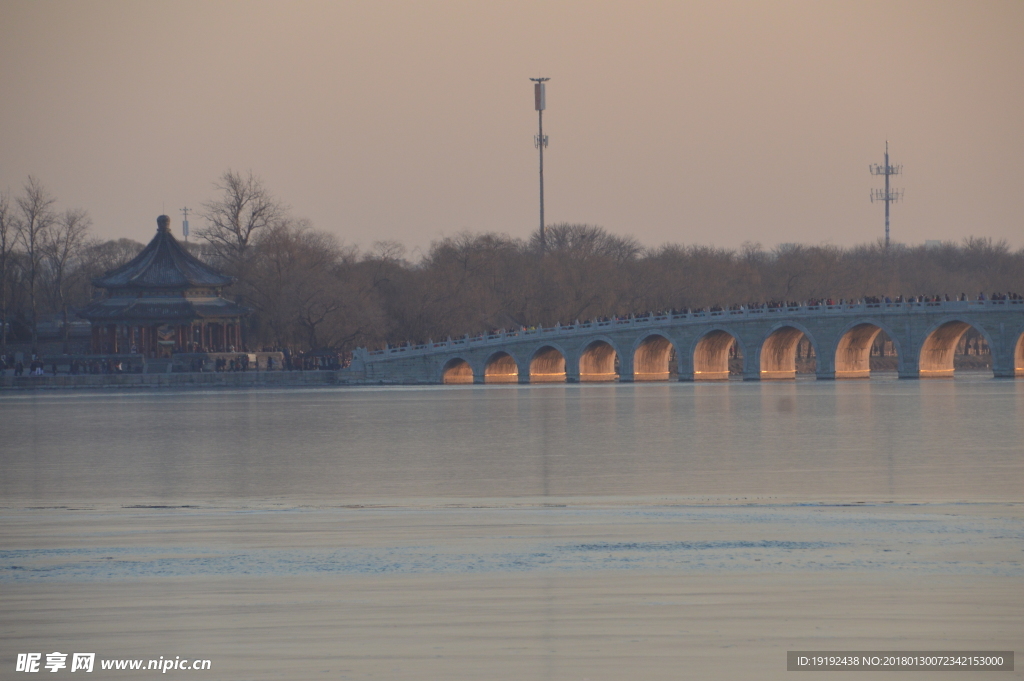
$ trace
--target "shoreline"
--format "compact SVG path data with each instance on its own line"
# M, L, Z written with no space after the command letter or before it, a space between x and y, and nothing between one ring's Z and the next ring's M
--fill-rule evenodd
M353 373L346 370L311 370L307 371L193 372L148 374L125 373L121 374L48 374L41 376L0 376L0 391L27 390L77 390L86 389L187 387L206 388L295 387L351 385L379 385L381 382L368 382L361 373Z
M24 391L59 391L162 388L228 389L247 388L335 387L391 386L395 387L436 386L443 384L418 381L387 381L366 379L363 372L344 370L337 370L168 373L164 374L66 374L35 376L0 376L0 394ZM626 382L612 381L597 382L520 384L516 383L470 384L470 387L521 387L535 385L600 385L696 383L700 384L751 383L737 375L721 381L682 381L674 380ZM951 377L916 379L921 380L948 380L960 377L1014 380L1014 378L993 376L990 368L962 367ZM879 369L871 371L876 379L896 379L896 371ZM800 372L794 380L816 380L815 374ZM858 382L870 379L870 377L842 380ZM449 387L467 387L455 385ZM769 380L764 382L781 382Z

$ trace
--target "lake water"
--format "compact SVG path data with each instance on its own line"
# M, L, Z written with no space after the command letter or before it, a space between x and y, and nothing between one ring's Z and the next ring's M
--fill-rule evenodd
M315 389L6 392L0 398L0 678L13 678L18 653L96 652L97 679L123 677L98 666L109 660L206 659L217 679L547 679L786 679L786 650L1024 650L1024 504L1024 382L962 375L951 381L818 381Z
M572 497L597 498L668 496L761 497L861 500L1018 500L1024 478L1024 382L976 377L949 380L897 380L693 383L193 391L55 392L0 394L3 434L0 444L0 498L44 503L113 499L158 503L191 500L301 499L333 504L364 499Z

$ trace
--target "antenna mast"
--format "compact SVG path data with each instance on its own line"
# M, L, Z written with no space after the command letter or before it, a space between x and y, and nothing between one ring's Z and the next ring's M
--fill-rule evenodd
M193 210L187 207L183 207L181 210L183 217L182 233L187 243L189 235L189 230L188 213Z
M887 250L890 243L890 203L901 201L904 193L903 189L890 189L890 176L901 174L902 165L891 165L889 160L888 143L887 140L884 161L884 165L873 164L868 167L872 175L882 175L885 179L885 190L872 189L870 196L872 202L881 201L885 203L885 246Z
M544 150L548 145L548 137L543 134L543 126L542 121L543 111L546 107L546 88L545 83L551 78L542 77L529 79L535 83L534 89L535 97L535 108L538 113L538 134L535 138L535 146L539 151L539 178L540 220L539 232L541 251L542 255L546 250L546 243L544 209L544 177L543 164Z

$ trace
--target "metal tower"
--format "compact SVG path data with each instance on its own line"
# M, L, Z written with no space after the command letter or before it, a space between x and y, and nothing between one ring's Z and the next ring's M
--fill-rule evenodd
M189 229L188 213L193 211L189 207L184 207L180 209L183 215L182 233L187 243L190 231Z
M885 247L888 248L890 243L890 203L897 202L902 199L904 191L900 189L890 189L890 176L901 174L902 165L891 165L889 159L888 142L886 142L884 165L873 164L868 167L872 175L881 175L885 177L885 190L872 189L870 196L872 202L881 201L885 202Z
M551 78L542 77L529 79L534 82L535 108L538 113L538 134L535 138L535 146L539 151L539 180L540 218L539 235L542 255L546 250L544 207L544 175L543 164L544 150L548 145L548 137L543 134L543 126L542 121L543 111L546 107L546 88L545 83Z

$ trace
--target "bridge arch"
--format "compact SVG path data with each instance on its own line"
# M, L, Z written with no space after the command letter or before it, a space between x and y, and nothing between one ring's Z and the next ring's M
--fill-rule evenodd
M529 370L530 382L562 382L566 380L566 352L555 344L544 344L534 351L530 359Z
M1011 362L1011 368L1013 372L1012 376L1024 376L1024 326L1017 333L1017 341L1014 345L1014 350L1013 354L1010 358Z
M870 357L871 349L878 335L883 332L891 341L898 356L902 356L897 334L891 329L875 320L857 320L848 324L841 332L837 341L834 354L836 379L847 378L870 378Z
M796 378L796 354L797 346L805 336L808 340L816 357L820 355L817 343L812 334L803 325L793 322L784 322L775 326L763 339L760 346L760 379L773 379Z
M735 343L738 353L743 355L743 345L739 335L723 327L716 327L706 332L697 339L690 350L690 354L693 358L693 366L694 380L726 380L729 376L729 359L730 351Z
M498 351L490 355L485 362L484 369L484 383L517 383L519 379L519 367L514 357L504 351Z
M647 381L670 380L670 361L678 356L674 342L664 334L654 332L639 337L633 346L633 369L635 381Z
M604 335L590 340L579 352L579 381L595 382L600 381L614 381L619 377L617 366L619 359L619 352L614 341Z
M446 362L442 368L441 383L446 384L473 384L473 371L469 362L461 357L453 357Z
M984 338L991 352L995 353L995 347L987 330L979 324L973 323L962 317L944 318L933 325L926 331L918 356L918 375L922 378L952 377L954 373L954 359L957 346L965 333L972 328Z
M1015 344L1012 358L1013 376L1024 376L1024 327L1022 327L1017 335L1017 340Z

